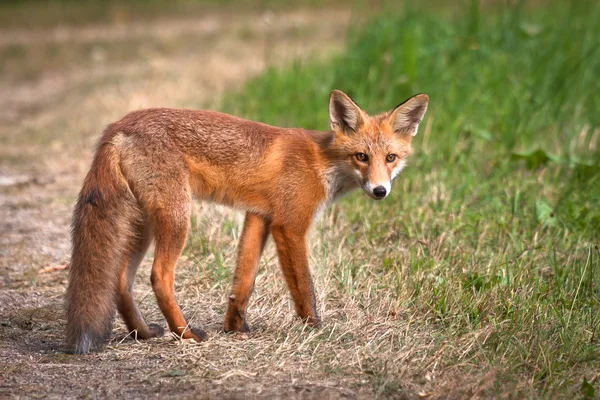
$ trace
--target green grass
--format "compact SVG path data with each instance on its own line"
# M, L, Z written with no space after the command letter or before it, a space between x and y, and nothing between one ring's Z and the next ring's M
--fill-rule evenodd
M349 32L347 50L327 63L298 63L281 70L272 69L223 100L224 111L277 125L327 130L327 97L332 88L344 90L369 112L387 110L419 91L430 94L430 108L414 144L416 151L407 170L396 180L391 198L375 205L361 193L352 194L334 206L323 219L318 236L325 237L317 251L327 259L316 271L337 277L325 298L332 303L351 301L368 307L373 297L394 298L399 318L413 318L412 326L425 326L442 357L441 371L449 377L454 373L477 377L494 376L482 393L542 398L593 395L599 393L600 335L600 143L600 3L594 2L553 3L543 8L526 8L519 1L515 6L482 10L474 0L460 12L441 14L412 7L399 14L376 18L364 28ZM402 379L382 372L370 380L379 394L393 391ZM343 242L344 258L331 261L326 257Z

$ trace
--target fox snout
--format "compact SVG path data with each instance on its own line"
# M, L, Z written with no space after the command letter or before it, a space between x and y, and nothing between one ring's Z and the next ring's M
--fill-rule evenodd
M373 191L374 196L378 199L382 199L386 197L387 191L385 187L382 186L378 186L374 188Z
M391 189L391 183L377 184L373 184L369 182L363 186L363 190L372 198L376 200L381 200L385 198L390 193Z

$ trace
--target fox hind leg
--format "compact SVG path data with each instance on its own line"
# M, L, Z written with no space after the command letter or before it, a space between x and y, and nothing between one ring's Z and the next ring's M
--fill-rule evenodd
M133 298L133 287L135 275L140 264L152 240L153 236L148 222L138 228L138 234L129 256L124 259L119 278L118 291L118 310L125 322L129 331L134 332L136 339L147 339L164 335L164 330L159 324L147 324L139 310Z
M155 254L151 276L152 285L159 307L166 319L171 331L182 338L201 341L206 339L206 333L200 329L189 327L174 296L174 271L176 263L184 247L187 237L191 203L191 198L186 192L174 197L172 192L171 199L167 203L170 207L157 208L154 214L155 242Z

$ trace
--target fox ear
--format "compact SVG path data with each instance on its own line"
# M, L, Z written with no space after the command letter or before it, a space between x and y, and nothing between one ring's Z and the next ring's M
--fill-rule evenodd
M398 106L391 112L390 119L390 123L394 131L399 134L408 134L414 137L417 133L419 125L427 109L429 98L427 94L419 94L410 98Z
M364 122L363 113L359 106L348 96L340 90L333 90L330 95L329 106L330 129L334 131L339 131L343 133L350 133L358 131L360 127Z

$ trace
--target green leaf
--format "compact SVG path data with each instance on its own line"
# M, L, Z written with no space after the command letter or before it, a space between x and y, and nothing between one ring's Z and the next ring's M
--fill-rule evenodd
M584 399L594 399L595 397L595 390L592 384L589 383L585 377L584 376L582 384L580 388L580 392L582 395Z
M464 284L466 288L470 289L471 288L475 289L476 291L480 291L484 286L484 278L481 276L476 272L468 274L463 278L463 284Z
M536 217L539 222L546 226L556 226L557 222L556 217L552 208L545 200L541 199L537 199L535 209L536 207Z
M557 156L548 153L541 149L539 149L529 152L516 152L511 155L511 160L521 160L525 161L526 167L531 170L531 169L535 169L545 165L550 161L554 162L557 164L562 164L562 160Z

